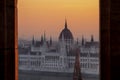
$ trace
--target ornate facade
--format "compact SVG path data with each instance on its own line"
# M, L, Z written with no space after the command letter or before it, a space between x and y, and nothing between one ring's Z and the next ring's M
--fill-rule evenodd
M77 45L80 49L80 59L81 69L82 73L99 74L99 43L94 41L93 36L91 37L91 41L87 42L83 41L85 40L83 38L80 44L77 40L77 42L75 42L73 36L71 32L68 28L66 19L65 22L65 26L63 30L61 32L59 36L59 39L57 43L55 43L51 40L53 39L51 37L50 40L47 40L45 36L46 36L44 32L44 36L41 36L41 40L40 41L36 41L33 36L32 42L30 48L24 53L26 54L21 54L25 52L21 52L20 50L19 55L19 69L22 70L28 70L43 71L58 72L62 72L73 73L74 69L75 57L75 49Z

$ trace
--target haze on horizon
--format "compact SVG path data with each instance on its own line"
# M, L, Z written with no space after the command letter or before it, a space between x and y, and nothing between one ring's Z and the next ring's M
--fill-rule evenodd
M92 34L94 36L95 40L99 40L99 0L18 0L18 37L21 38L28 39L32 39L33 35L35 36L35 39L40 39L44 32L45 30L46 36L49 40L50 35L53 39L58 39L60 33L64 27L65 21L65 17L67 20L68 28L70 29L73 35L75 40L78 38L78 39L82 39L82 34L85 38L90 39Z

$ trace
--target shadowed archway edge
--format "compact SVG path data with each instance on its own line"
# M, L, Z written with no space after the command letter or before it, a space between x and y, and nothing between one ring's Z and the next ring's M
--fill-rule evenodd
M111 80L110 77L110 73L111 75L110 70L110 55L111 57L110 52L110 0L100 0L100 80Z
M17 53L18 48L17 43L18 45L18 33L17 18L17 0L0 0L0 38L1 36L0 41L0 71L1 75L0 79L3 80L16 80L14 79L18 80L18 76L17 78L18 74L18 51Z
M0 66L1 76L2 74L1 80L18 80L18 57L18 51L17 53L18 47L18 27L17 22L18 24L17 15L17 0L0 0L0 36ZM110 0L100 0L100 60L101 58L100 63L101 63L100 68L100 75L101 80L110 80L111 76L110 77L111 73L114 74L115 74L114 69L116 72L117 68L119 70L117 66L119 66L119 64L114 62L120 60L120 54L119 56L120 49L116 46L119 46L120 40L117 35L118 35L118 32L120 32L120 27L119 29L120 24L118 24L114 21L120 22L118 20L119 16L117 15L116 15L119 10L115 10L119 8L118 7L116 4L118 4L120 1L118 0L113 0L115 1L110 3ZM113 74L112 77L114 77ZM118 77L117 74L116 77ZM113 7L114 6L116 7ZM116 28L113 28L114 27ZM114 54L115 53L117 54ZM114 65L116 66L113 66Z

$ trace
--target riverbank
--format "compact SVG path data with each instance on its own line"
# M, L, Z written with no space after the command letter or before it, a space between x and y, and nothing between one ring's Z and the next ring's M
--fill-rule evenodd
M73 73L66 73L54 72L50 72L36 71L25 71L19 70L19 80L73 80ZM83 80L99 80L99 76L97 75L86 74L82 74L82 76Z

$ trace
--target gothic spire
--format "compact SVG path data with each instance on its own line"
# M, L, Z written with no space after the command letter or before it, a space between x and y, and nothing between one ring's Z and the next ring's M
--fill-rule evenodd
M32 44L33 46L35 42L34 38L34 35L33 34Z
M91 37L91 42L94 42L94 39L92 34Z
M46 35L44 30L44 41L46 41Z
M82 45L84 45L84 41L85 43L84 38L84 37L82 35Z
M52 37L50 35L50 45L52 45Z
M43 34L41 37L41 41L42 45L44 40L43 39Z
M67 20L65 18L65 29L67 29Z

